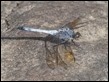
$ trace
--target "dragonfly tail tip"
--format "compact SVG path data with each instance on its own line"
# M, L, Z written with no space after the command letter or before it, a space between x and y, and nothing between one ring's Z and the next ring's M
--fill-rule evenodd
M22 30L24 30L24 27L22 26L18 26L17 29Z

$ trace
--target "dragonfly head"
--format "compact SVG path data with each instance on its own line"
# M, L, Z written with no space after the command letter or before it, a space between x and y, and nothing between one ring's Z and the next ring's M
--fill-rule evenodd
M77 39L82 35L78 32L77 31L73 37L75 39Z

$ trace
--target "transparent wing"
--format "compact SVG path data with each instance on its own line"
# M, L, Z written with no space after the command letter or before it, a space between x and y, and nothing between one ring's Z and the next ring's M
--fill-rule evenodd
M52 48L48 49L46 42L45 45L46 43L45 49L46 47L46 62L49 68L53 69L57 66L61 66L65 68L66 69L67 69L67 65L63 60L60 55L60 53L58 51L58 46L60 45L53 46Z
M81 18L79 17L77 18L71 22L70 22L63 26L67 26L71 28L72 29L77 29L84 26L85 23L88 23L86 22L81 22L80 24Z
M74 53L73 53L71 48L70 45L59 45L58 47L58 51L63 61L68 65L73 64L75 62Z
M62 58L60 53L59 53L58 49L60 45L58 45L54 48L55 52L56 60L56 64L65 68L66 69L67 69L67 65Z
M45 43L46 55L46 62L49 68L54 69L56 65L56 58L54 53L49 50L46 42Z
M66 70L68 66L69 65L73 63L74 63L75 60L74 55L70 46L70 44L55 44L57 45L50 47L52 48L48 48L48 46L45 41L46 55L46 62L49 68L53 69L57 66L61 66L65 68Z

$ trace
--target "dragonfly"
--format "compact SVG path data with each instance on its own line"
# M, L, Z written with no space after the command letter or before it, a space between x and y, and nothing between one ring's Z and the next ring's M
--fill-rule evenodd
M55 30L49 29L51 30L42 29L38 28L38 29L25 26L20 26L16 28L23 31L35 32L48 34L47 35L45 38L45 42L44 40L45 44L46 58L46 62L49 68L53 69L57 67L55 66L61 66L65 68L66 70L68 66L68 64L71 64L75 62L75 59L73 51L71 47L73 45L71 45L72 43L77 46L74 41L74 39L76 39L80 37L82 35L79 32L75 32L74 30L84 26L81 25L84 23L79 23L80 19L80 17L79 17L74 20L70 22ZM51 46L53 47L49 49L48 46L48 41L52 43L55 43L55 45Z

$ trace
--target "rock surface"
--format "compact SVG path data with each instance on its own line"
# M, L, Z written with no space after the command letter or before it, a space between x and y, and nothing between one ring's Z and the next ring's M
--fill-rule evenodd
M82 36L77 42L83 49L83 50L77 48L77 49L74 48L76 63L75 63L66 70L62 68L58 67L57 68L53 70L51 69L46 65L44 47L44 43L43 41L31 40L1 40L1 80L4 81L25 81L29 80L34 81L50 81L48 80L57 81L61 81L59 80L65 81L69 80L70 81L107 81L108 79L108 2L106 1L80 1L82 2L74 1L68 1L64 2L58 1L51 1L53 2L47 1L2 1L1 4L1 35L2 37L9 36L11 37L16 36L31 36L29 37L36 36L44 36L46 35L41 35L37 33L23 32L17 30L13 30L11 29L15 28L20 25L25 25L32 26L40 28L55 28L59 27L72 20L80 16L82 16L82 22L84 21L88 21L83 28L82 28L75 30L80 32Z

